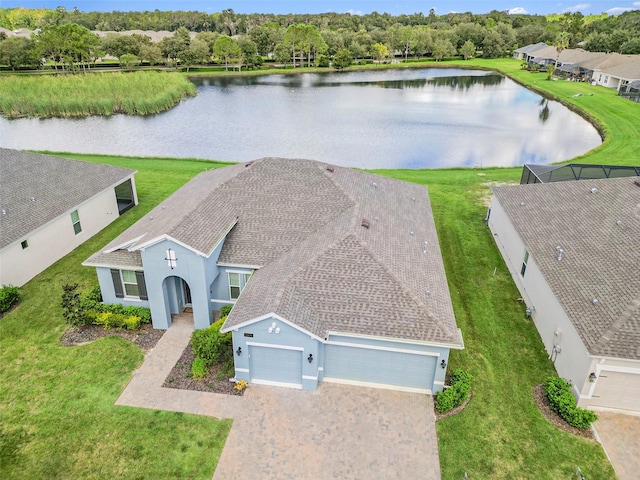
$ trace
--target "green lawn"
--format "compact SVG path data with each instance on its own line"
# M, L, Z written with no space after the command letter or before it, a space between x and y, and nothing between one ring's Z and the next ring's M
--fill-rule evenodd
M22 288L24 302L0 322L0 412L2 423L0 442L2 478L211 478L231 422L177 414L112 406L115 400L143 357L139 349L130 343L111 337L83 347L65 348L58 341L65 328L59 306L60 284L74 281L86 287L96 283L94 271L79 264L197 173L222 164L197 160L147 159L66 154L70 157L139 169L136 179L141 204ZM464 333L465 350L451 354L450 368L462 367L474 374L473 399L463 413L437 423L442 478L487 479L533 478L538 479L574 478L578 466L589 480L616 478L599 444L568 435L550 424L539 412L533 401L532 388L554 372L535 328L524 316L524 306L516 300L519 295L483 221L492 183L516 183L520 176L520 168L400 170L377 173L428 185L458 324ZM604 145L577 160L590 163L637 164L640 138L634 120L640 113L640 105L619 98L604 88L566 82L545 82L544 75L521 72L517 61L473 61L477 65L498 68L582 108L601 123L608 136ZM572 97L575 92L584 92L584 97Z

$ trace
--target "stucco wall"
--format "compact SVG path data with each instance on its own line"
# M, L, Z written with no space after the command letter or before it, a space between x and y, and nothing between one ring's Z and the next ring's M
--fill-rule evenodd
M76 207L71 209L34 232L32 232L0 252L0 284L10 284L20 286L51 265L97 233L116 219L119 215L114 188L111 187ZM79 234L75 234L70 213L77 209L82 230ZM28 241L28 248L24 249L20 246L23 240Z
M537 265L535 259L530 254L524 277L520 274L525 252L525 247L495 196L491 206L491 213L488 224L513 279L527 307L532 311L531 315L547 352L554 362L558 375L570 381L574 389L574 394L577 399L588 381L591 358L573 325L552 292ZM560 352L554 351L556 345L560 345Z

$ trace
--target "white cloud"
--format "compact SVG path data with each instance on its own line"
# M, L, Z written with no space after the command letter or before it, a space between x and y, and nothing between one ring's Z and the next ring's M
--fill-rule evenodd
M637 2L633 2L633 5L637 7L640 7L640 1L635 1Z
M510 14L528 14L527 10L525 8L521 7L515 7L508 10L509 15Z
M608 10L606 10L606 13L610 15L619 15L625 12L630 11L635 9L631 7L615 7ZM636 4L640 5L640 2L636 2Z
M565 8L562 13L567 12L574 13L580 11L588 9L591 5L589 3L585 3L583 4L579 4Z

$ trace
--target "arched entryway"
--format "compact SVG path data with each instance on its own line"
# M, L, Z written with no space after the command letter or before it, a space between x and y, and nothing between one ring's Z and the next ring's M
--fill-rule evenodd
M166 310L169 315L174 315L186 312L192 313L192 303L191 290L187 281L178 276L168 276L163 281L162 287L163 291Z

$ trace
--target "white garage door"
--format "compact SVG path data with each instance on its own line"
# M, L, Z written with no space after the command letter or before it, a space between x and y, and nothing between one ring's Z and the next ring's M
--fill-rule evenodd
M249 349L250 361L250 373L252 381L288 384L298 386L302 384L302 350L296 350L257 346L250 345Z
M432 390L437 357L430 355L348 346L333 345L327 344L325 348L325 359L324 378L329 381L333 379L382 385L414 388L424 390Z
M603 407L629 410L640 411L640 375L638 374L604 371L603 369L600 373L589 405L594 407L598 406Z

